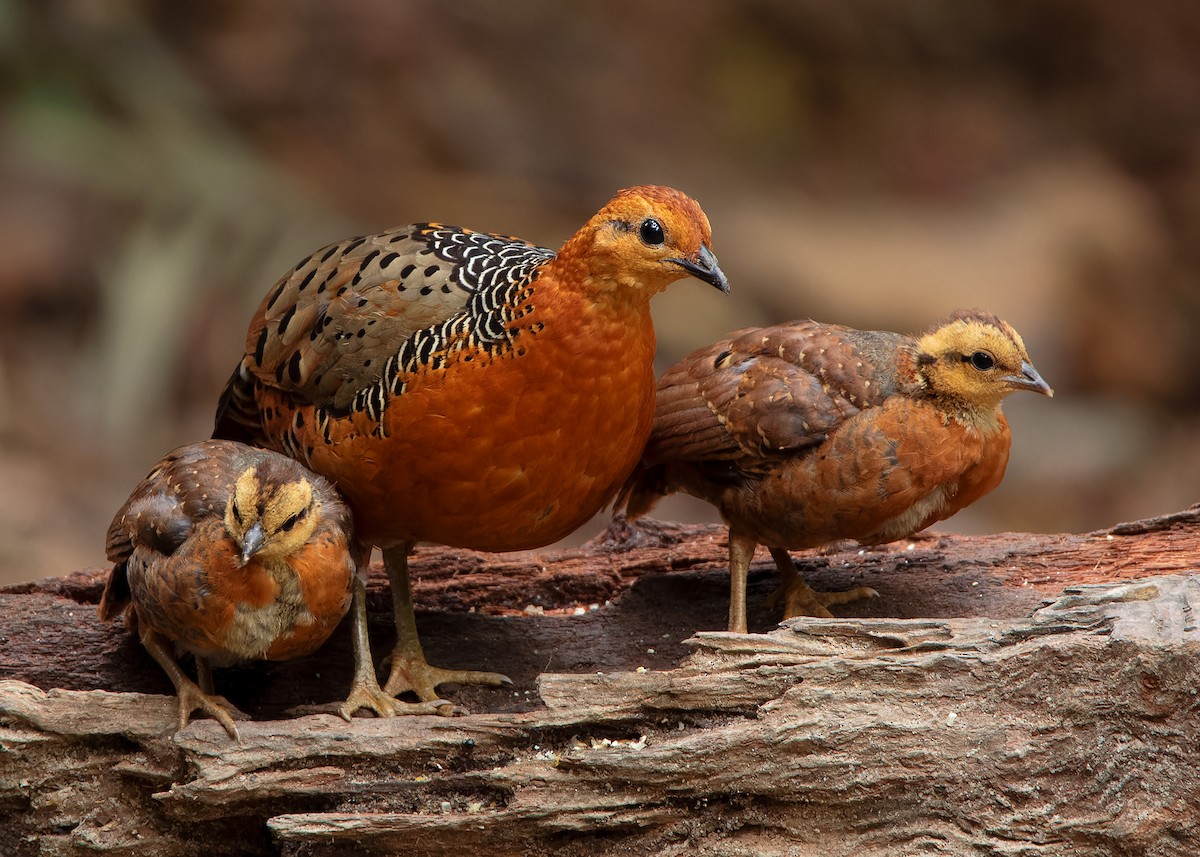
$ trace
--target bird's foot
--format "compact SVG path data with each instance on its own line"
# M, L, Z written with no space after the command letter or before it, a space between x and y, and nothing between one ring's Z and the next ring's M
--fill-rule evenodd
M784 584L768 598L768 605L773 609L777 609L782 601L784 619L806 616L825 618L835 618L829 607L869 598L879 597L879 593L870 587L858 587L843 591L826 592L814 590L798 578Z
M369 709L379 717L387 717L430 714L442 714L447 707L455 707L447 700L435 698L417 703L400 702L379 686L373 675L368 678L356 677L352 684L348 697L340 706L336 706L336 713L348 722L358 710ZM324 707L313 707L314 712L327 711L334 706Z
M389 677L384 687L385 692L394 696L411 691L427 704L441 703L442 707L438 712L446 717L468 713L465 708L437 699L436 687L443 684L473 684L497 687L513 685L513 681L503 674L480 671L445 669L429 665L423 656L417 656L403 652L398 645L389 658L390 662Z
M222 696L206 693L196 684L187 681L180 683L177 689L178 711L178 728L182 730L187 724L193 711L200 710L219 722L233 739L240 743L240 736L234 722L236 720L247 721L251 718Z

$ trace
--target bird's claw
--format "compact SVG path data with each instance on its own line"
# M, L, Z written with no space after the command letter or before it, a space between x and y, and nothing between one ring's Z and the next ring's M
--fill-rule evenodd
M178 729L182 729L188 724L192 711L202 711L219 722L232 739L240 743L240 736L234 721L247 721L251 719L249 715L239 709L222 696L206 693L194 684L186 684L178 689Z
M443 700L439 700L428 703L422 703L436 706L435 714L445 717L453 717L466 716L470 713L468 709L462 706Z
M356 683L345 701L337 709L337 714L349 723L355 713L363 709L369 709L377 716L383 718L413 715L431 715L450 716L444 713L446 709L458 709L452 702L440 698L414 703L401 702L376 685L372 688L363 683Z
M828 592L813 590L801 580L791 584L782 586L768 597L767 604L773 609L777 609L782 602L784 619L806 616L822 618L836 618L829 607L864 599L879 597L879 593L870 587L856 587L849 590Z
M513 686L512 680L503 674L482 671L456 670L434 667L423 660L399 656L393 652L389 677L384 687L386 693L396 696L411 690L422 700L430 701L436 698L436 688L443 684L472 684L496 687ZM466 713L465 709L455 705L458 713Z

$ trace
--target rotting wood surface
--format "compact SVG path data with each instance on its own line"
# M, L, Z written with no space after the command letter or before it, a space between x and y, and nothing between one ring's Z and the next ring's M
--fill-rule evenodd
M340 720L328 714L292 716L289 707L338 699L348 685L349 651L345 628L316 656L301 662L217 671L218 689L255 716L235 745L213 721L198 720L174 737L170 685L119 624L103 625L94 616L102 572L86 572L0 591L0 854L342 854L401 851L410 854L1029 855L1200 854L1200 578L1192 577L1200 551L1200 506L1174 515L1083 535L924 536L878 549L796 554L803 574L817 587L873 586L882 597L844 607L839 620L802 619L776 629L765 601L775 582L770 560L762 555L751 576L751 627L767 634L721 634L727 602L723 529L650 523L636 529L616 525L605 538L571 551L506 557L423 547L413 560L419 624L431 661L507 671L515 689L450 688L447 695L471 708L471 716ZM383 579L376 568L372 578L372 635L378 654L392 641Z

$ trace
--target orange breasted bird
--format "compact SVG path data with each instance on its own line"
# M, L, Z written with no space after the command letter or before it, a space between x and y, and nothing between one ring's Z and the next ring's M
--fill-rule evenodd
M646 185L621 191L555 252L514 238L425 222L329 245L305 258L273 286L250 323L245 350L218 408L216 434L280 450L333 481L348 500L363 547L380 546L392 588L398 638L382 690L375 675L366 635L364 590L355 589L355 672L343 716L366 707L385 717L400 712L393 697L408 690L429 702L442 682L505 684L500 674L436 668L426 662L414 624L406 558L419 540L487 551L530 549L561 539L610 502L635 465L653 422L655 334L649 310L652 296L689 275L727 292L729 286L712 252L709 221L697 203L676 189Z

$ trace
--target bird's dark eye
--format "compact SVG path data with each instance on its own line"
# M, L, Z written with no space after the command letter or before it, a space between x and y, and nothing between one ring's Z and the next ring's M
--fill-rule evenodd
M283 522L280 528L283 531L290 531L296 524L307 516L308 509L306 508L293 515Z
M994 367L995 361L992 355L984 351L976 351L967 358L973 367L980 371L987 371Z
M639 230L639 236L644 243L651 246L655 246L662 245L665 240L665 236L663 228L659 222L652 218L648 218L641 223Z

